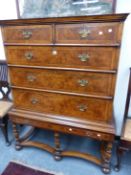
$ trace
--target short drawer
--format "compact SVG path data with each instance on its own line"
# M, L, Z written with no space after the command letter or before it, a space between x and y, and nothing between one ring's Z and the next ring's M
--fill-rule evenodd
M13 86L26 87L30 88L43 89L61 91L72 92L76 93L89 94L96 95L109 96L113 96L114 92L114 89L115 75L111 74L101 73L82 72L72 71L58 70L48 69L50 70L42 69L24 68L20 68L10 67L10 73L11 83Z
M110 120L112 116L112 100L101 99L95 98L83 97L81 96L69 95L54 93L36 91L28 90L17 89L13 89L13 94L14 104L16 108L21 109L31 110L32 111L46 113L56 115L66 116L78 118L82 120L102 121L104 122L106 121L110 121Z
M35 26L7 26L3 28L3 38L5 43L25 43L29 44L31 43L35 44L36 43L40 43L41 45L41 43L45 44L52 43L52 26L50 25L37 25Z
M82 24L61 24L56 26L56 41L57 43L70 44L113 44L118 43L120 39L118 38L119 28L119 23L86 23Z
M5 47L6 51L7 60L9 64L23 65L36 66L46 66L55 67L84 68L100 69L107 70L117 69L118 58L117 53L118 55L118 51L116 48L112 47L54 47L42 47L36 46L38 47L30 46L7 46Z

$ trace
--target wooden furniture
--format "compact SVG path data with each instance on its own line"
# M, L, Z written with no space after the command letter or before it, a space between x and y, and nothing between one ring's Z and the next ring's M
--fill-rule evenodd
M124 117L122 131L118 147L117 148L117 165L115 166L115 170L118 171L120 170L121 157L124 151L128 151L131 150L131 118L128 116L130 104L131 92L131 69L130 67L130 72L129 81L127 95L125 108Z
M10 117L13 123L13 128L16 141L16 149L19 149L24 146L34 146L45 150L53 154L56 160L58 160L62 157L67 156L80 157L91 161L101 166L104 173L108 173L110 170L110 162L113 139L114 141L115 129L114 122L112 113L114 92L115 86L121 39L123 23L128 14L117 14L113 15L106 15L79 17L46 18L40 19L25 19L0 21L2 27L3 39L8 63L14 103L14 107L10 113ZM59 135L62 132L68 134L72 134L87 137L101 141L101 156L100 159L89 154L85 154L73 151L69 151L61 150ZM55 148L42 143L25 140L19 138L19 132L17 128L17 124L28 124L40 128L52 130L54 131Z
M1 97L0 102L0 126L4 135L6 143L6 145L10 145L10 142L9 142L7 129L8 125L8 112L11 108L13 104L10 102L9 97L10 90L8 82L7 66L7 63L4 61L0 61L0 93Z

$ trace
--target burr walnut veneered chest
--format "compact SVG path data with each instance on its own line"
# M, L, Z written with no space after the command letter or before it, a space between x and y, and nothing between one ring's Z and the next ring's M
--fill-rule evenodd
M10 113L10 117L13 121L14 131L16 138L16 148L27 145L33 145L44 149L54 154L56 159L60 158L62 156L72 156L84 158L90 160L103 167L103 172L108 172L110 169L109 165L110 161L112 144L114 137L115 131L112 112L113 110L113 101L119 55L123 24L128 14L116 14L114 15L107 15L80 17L45 18L41 19L26 19L1 21L3 38L8 65L13 97L14 107ZM101 151L102 157L99 159L90 155L69 151L64 151L60 149L59 136L59 132L78 135L93 138L101 141L102 143ZM16 127L16 124L29 124L36 127L53 130L55 133L55 148L43 146L42 147L39 143L20 141Z

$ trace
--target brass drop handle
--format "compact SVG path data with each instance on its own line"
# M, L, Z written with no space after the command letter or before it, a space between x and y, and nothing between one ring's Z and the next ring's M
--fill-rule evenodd
M33 53L31 52L26 52L25 55L25 57L27 60L31 60L33 57Z
M84 112L87 110L87 106L83 104L81 104L77 106L79 110L79 111Z
M27 75L27 80L30 82L34 82L36 80L36 76L32 75Z
M89 60L90 56L87 54L79 54L78 57L80 60L80 61L85 62Z
M78 32L79 33L81 38L86 39L89 35L91 33L90 30L83 29Z
M23 38L26 39L30 39L32 35L32 31L27 30L23 30L25 31L22 31Z
M88 83L88 81L83 79L79 80L78 79L78 84L83 87L87 85Z
M31 101L31 103L35 105L36 104L40 101L36 98L32 98Z

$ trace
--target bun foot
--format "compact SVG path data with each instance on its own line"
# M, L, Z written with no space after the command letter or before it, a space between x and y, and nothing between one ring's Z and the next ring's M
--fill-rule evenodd
M61 154L61 152L60 151L56 151L54 154L54 158L57 162L58 161L62 159Z
M60 161L62 159L61 156L55 155L54 158L56 161Z
M109 174L110 172L110 168L107 168L103 167L102 170L104 174Z
M22 149L22 146L18 145L17 146L16 144L15 149L18 151Z

